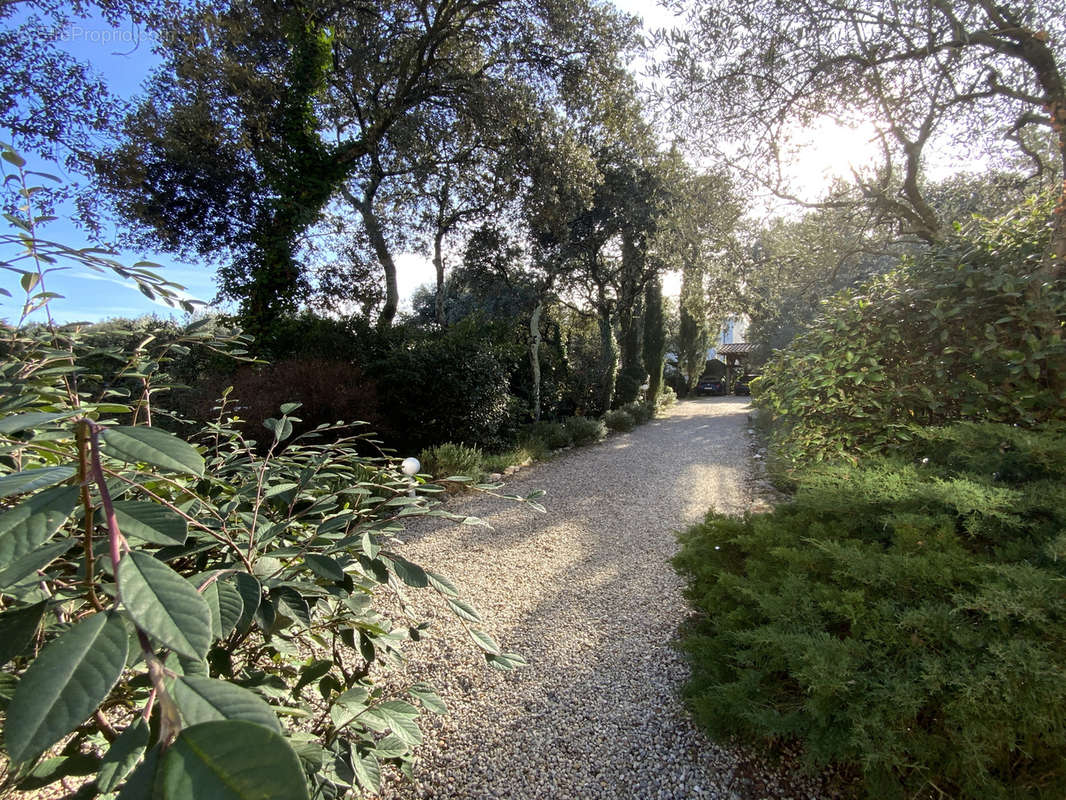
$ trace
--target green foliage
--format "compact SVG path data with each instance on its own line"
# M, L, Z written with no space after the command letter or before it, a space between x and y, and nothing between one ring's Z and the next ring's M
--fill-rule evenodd
M570 433L575 446L583 446L595 443L605 438L607 431L605 423L601 420L592 418L575 416L567 418L564 422L565 427Z
M516 411L509 390L510 362L506 353L482 339L475 319L455 325L444 334L413 336L391 348L387 355L370 367L370 374L376 380L379 407L387 410L382 433L391 444L408 447L422 446L458 438L482 447L496 447L513 437Z
M481 472L483 457L482 451L478 448L449 442L422 450L419 456L423 471L437 479L445 479L455 475L477 480Z
M163 412L156 397L166 385L160 355L170 352L172 342L101 348L77 330L49 326L0 328L0 632L5 705L4 744L10 762L0 790L35 789L71 773L97 777L78 795L257 798L334 797L377 790L383 764L410 775L422 709L439 714L445 707L429 686L380 679L399 665L427 626L409 616L402 601L409 590L428 590L453 611L488 663L505 671L523 663L479 629L479 617L447 579L410 562L396 550L404 516L450 516L432 504L433 487L412 484L395 460L381 455L371 435L341 422L297 434L299 403L286 403L265 423L258 443L235 427L234 400L224 394L213 421L185 439L148 423ZM95 378L86 363L103 355L130 368L143 390L131 399ZM45 263L31 230L19 241L35 271L21 271L27 307L46 307L51 298L39 292ZM183 346L239 351L242 339L206 335ZM63 250L68 267L102 267L95 254Z
M549 451L565 448L574 444L574 437L570 429L562 423L556 422L542 421L523 428L523 435L527 435L540 439Z
M627 432L633 430L636 426L636 422L632 416L626 411L622 409L608 411L604 418L605 426L610 430L618 432Z
M763 377L751 385L757 403L781 423L775 441L784 458L795 460L889 448L912 437L917 427L957 420L984 420L1026 424L1065 417L1066 344L1061 323L1066 314L1066 290L1061 284L1039 280L1048 236L1048 209L1045 203L1031 203L1010 217L993 222L983 221L919 259L905 262L896 270L871 282L859 292L844 292L829 300L813 325L767 366Z
M645 291L642 346L642 355L644 364L649 374L647 396L649 403L656 403L663 386L663 370L667 347L661 282L657 276L649 281Z
M671 386L665 386L660 392L656 401L656 408L660 409L668 407L676 403L678 398L677 394Z
M525 465L533 461L542 459L548 455L546 448L535 448L523 445L501 453L484 455L482 461L482 470L486 473L501 473L509 467Z
M186 412L197 420L210 419L210 398L216 397L229 387L240 402L241 429L251 437L261 430L266 420L274 416L278 407L285 402L300 402L302 430L342 420L360 420L380 430L387 416L379 409L375 381L366 376L363 370L348 361L306 356L286 359L266 364L245 364L229 375L216 375L199 381L192 396L182 395Z
M649 421L653 415L653 410L646 404L639 402L633 402L624 406L620 409L629 415L637 426Z
M637 365L623 368L616 377L614 402L622 406L630 404L638 398L641 388L648 376L643 366Z
M519 445L516 452L526 453L530 459L537 461L544 460L550 457L552 452L544 440L535 435L527 433L523 433L519 435Z
M800 740L812 764L839 763L862 772L871 798L946 796L961 798L1059 798L1066 792L1066 721L1059 712L1066 700L1066 655L1060 645L1066 635L1066 431L1061 427L1030 431L1002 424L960 424L924 431L892 460L866 456L859 467L836 463L804 472L794 501L770 514L739 519L714 515L685 533L674 565L691 580L687 594L699 613L682 642L694 670L686 695L700 721L719 737L735 734L757 741Z

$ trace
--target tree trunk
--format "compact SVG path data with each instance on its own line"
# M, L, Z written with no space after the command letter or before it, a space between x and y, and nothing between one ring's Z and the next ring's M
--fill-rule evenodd
M446 232L439 227L434 237L434 249L433 262L436 274L435 314L437 323L443 327L445 323L444 303L445 297L444 280L443 240Z
M395 263L379 220L373 208L373 201L359 205L367 236L373 247L378 260L384 272L386 287L385 302L378 320L378 327L384 329L390 327L397 311L398 305L398 288Z
M529 325L530 337L529 348L532 377L531 406L532 417L535 422L539 422L541 417L541 373L539 359L539 351L541 343L540 323L544 307L543 301L538 300L531 316Z
M363 187L362 197L357 197L345 186L341 186L341 192L350 203L359 211L366 233L384 273L386 288L385 303L378 320L378 327L384 329L390 327L398 308L398 288L395 263L380 221L374 209L376 193L383 179L379 164L375 164L375 169L370 178Z

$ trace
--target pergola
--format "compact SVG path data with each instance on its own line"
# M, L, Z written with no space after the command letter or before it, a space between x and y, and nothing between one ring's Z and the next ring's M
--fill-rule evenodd
M727 383L731 388L734 378L734 369L749 357L753 349L753 345L749 343L731 343L719 345L716 349L716 356L725 358L727 367L726 376Z

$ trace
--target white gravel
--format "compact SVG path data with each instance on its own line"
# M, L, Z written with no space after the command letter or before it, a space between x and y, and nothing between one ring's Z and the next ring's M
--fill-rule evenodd
M544 516L494 498L471 496L452 503L450 509L484 518L493 529L462 526L419 527L408 532L404 554L412 560L452 578L485 619L485 627L506 651L523 654L530 666L507 674L488 667L448 612L424 598L415 601L420 614L434 622L428 638L414 647L405 678L433 683L451 708L448 716L427 719L415 785L390 782L383 797L537 800L544 798L670 798L812 798L820 796L813 782L780 775L755 764L742 751L710 743L691 721L678 695L687 675L684 660L671 644L687 612L681 581L668 562L677 549L676 532L713 509L740 514L749 506L748 400L729 397L689 401L670 408L665 416L593 447L579 448L513 475L506 490L524 494L538 487L547 490Z

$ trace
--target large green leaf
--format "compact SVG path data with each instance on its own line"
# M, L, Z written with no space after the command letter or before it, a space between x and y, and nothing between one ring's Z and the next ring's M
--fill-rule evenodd
M6 589L17 584L45 567L74 546L75 542L69 539L46 545L11 562L0 573L0 589Z
M55 485L71 478L75 473L74 467L68 466L57 466L28 470L10 474L0 477L0 498L31 491L41 488Z
M0 434L10 434L46 425L52 422L72 416L79 412L71 411L57 413L41 412L32 412L8 416L0 420Z
M193 725L205 722L228 719L239 719L263 725L279 733L282 731L276 715L265 701L249 690L228 682L204 677L187 675L175 681L172 688L172 695L180 710L187 725Z
M22 762L35 758L76 728L103 702L118 679L126 663L129 640L126 627L121 618L112 612L94 614L82 620L44 648L22 677L8 709L4 733L8 754L13 762Z
M391 561L395 573L405 584L417 588L423 588L429 585L429 579L427 573L419 566L399 556L393 554L388 557L388 561Z
M373 729L379 729L383 726L388 727L397 738L412 747L422 743L422 735L417 723L418 709L403 701L389 701L368 709L359 719Z
M96 781L98 791L105 794L114 790L136 765L148 744L150 731L148 725L139 714L133 721L113 742L101 762Z
M271 599L277 604L279 612L300 622L309 629L311 623L310 614L310 607L307 601L293 588L286 586L282 586L271 589L270 594Z
M156 503L141 501L122 501L114 503L115 514L120 529L124 535L152 544L167 545L183 545L188 537L188 525L186 520L166 508Z
M161 746L157 744L147 751L143 760L129 776L118 795L117 800L152 800L155 795L153 790L161 756Z
M240 593L234 585L221 579L212 581L200 594L208 604L211 616L212 635L214 639L221 639L227 637L234 629L242 618L244 607L244 602Z
M4 665L13 658L21 653L32 640L36 633L48 603L43 601L33 605L6 611L0 615L0 666Z
M334 559L321 555L308 553L304 556L304 560L307 566L318 576L325 579L341 582L345 580L345 574L340 565Z
M161 760L156 780L156 795L162 800L187 800L191 798L209 798L213 800L308 800L309 796L303 771L297 756L280 735L260 725L242 720L226 720L202 723L183 730Z
M413 685L408 688L408 693L419 700L426 709L437 714L447 714L447 707L443 700L438 696L433 688L427 684L423 683L419 683Z
M203 659L212 642L210 610L207 604L192 585L167 565L147 554L132 550L120 562L118 572L123 604L130 616L143 630L176 653L198 659Z
M429 584L447 598L458 599L459 595L458 589L445 577L431 571L427 571L426 573Z
M486 652L498 656L501 652L499 646L490 635L479 629L473 628L468 628L468 633L477 646Z
M101 435L108 454L119 459L131 462L145 462L166 470L199 476L204 476L204 460L195 448L175 435L157 428L140 426L118 426L105 429Z
M371 753L360 755L356 748L351 748L351 760L355 775L360 785L369 792L373 794L380 792L381 784L381 769L377 758Z
M54 535L73 512L79 495L79 488L72 485L47 489L25 500L12 509L0 515L0 564L5 564L34 550Z
M258 579L249 573L245 572L236 572L233 577L234 585L242 597L243 605L242 615L238 623L238 630L242 631L251 625L252 620L262 601L262 587Z

